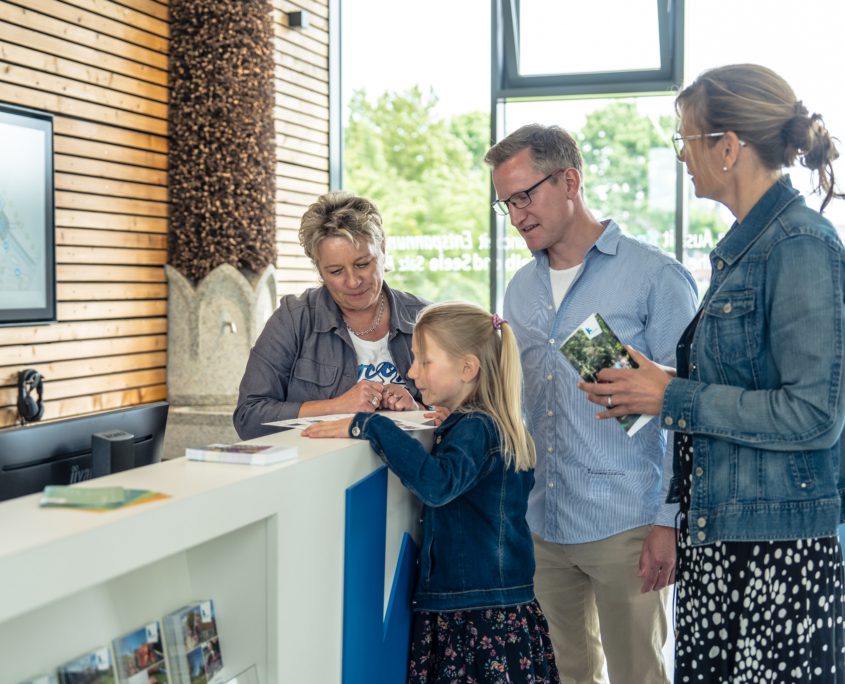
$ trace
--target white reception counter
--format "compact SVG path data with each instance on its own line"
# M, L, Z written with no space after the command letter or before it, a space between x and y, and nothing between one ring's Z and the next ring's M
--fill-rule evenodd
M254 441L299 445L299 459L270 467L189 462L181 458L101 478L82 486L116 485L156 490L171 495L168 499L110 512L94 512L38 508L39 494L0 503L0 684L13 684L54 667L197 599L214 599L226 678L256 664L261 684L341 683L345 512L346 489L383 466L365 442L349 440L308 440L291 431ZM388 593L404 531L415 531L419 505L391 473L387 481L385 578Z

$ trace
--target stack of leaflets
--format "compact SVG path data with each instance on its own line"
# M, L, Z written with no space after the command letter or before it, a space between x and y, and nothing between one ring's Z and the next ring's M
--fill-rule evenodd
M297 447L288 445L268 445L240 443L236 444L213 444L202 447L192 447L186 449L186 456L189 460L254 465L268 465L296 458L298 454Z
M57 673L60 684L114 684L115 678L110 652L108 646L102 646L60 666Z
M120 684L169 684L162 642L160 625L159 621L153 621L142 627L121 637L114 639L112 643L114 651L117 680Z
M222 656L217 631L213 603L210 599L191 603L176 611L165 616L163 628L171 684L184 684L213 683L223 667Z
M64 485L49 485L44 488L40 502L40 507L55 507L70 508L99 511L110 510L166 498L168 495L148 490L134 489L125 489L119 486L111 487L87 487Z
M635 368L639 367L626 348L598 313L594 313L587 318L564 342L560 350L583 380L593 383L598 382L597 373L604 368ZM654 416L632 414L617 417L618 422L629 436L633 436Z

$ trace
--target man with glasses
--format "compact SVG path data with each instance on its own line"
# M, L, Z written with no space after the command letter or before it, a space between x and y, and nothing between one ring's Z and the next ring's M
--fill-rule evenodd
M498 199L492 204L520 233L535 258L516 273L506 289L504 313L517 335L525 377L526 420L537 447L536 482L529 501L528 520L534 534L536 562L535 586L539 602L548 618L562 682L600 683L605 659L611 684L647 684L668 682L661 651L667 636L666 602L675 571L674 517L678 506L664 504L671 474L671 449L659 424L653 420L632 437L615 421L598 421L595 408L577 388L578 373L559 351L561 344L590 314L600 313L621 340L657 362L674 366L676 343L695 312L697 293L693 277L674 258L653 247L623 235L613 219L597 220L587 207L584 197L581 154L574 139L559 127L535 125L522 127L489 149L484 161L490 165Z

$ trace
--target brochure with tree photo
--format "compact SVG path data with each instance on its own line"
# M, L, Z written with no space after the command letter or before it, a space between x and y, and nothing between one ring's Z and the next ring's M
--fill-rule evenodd
M594 313L586 318L579 326L564 342L560 348L561 352L573 366L581 378L588 382L597 382L597 373L604 368L635 368L639 367L626 348L598 313ZM654 416L646 415L631 414L618 417L617 420L629 436L633 436Z

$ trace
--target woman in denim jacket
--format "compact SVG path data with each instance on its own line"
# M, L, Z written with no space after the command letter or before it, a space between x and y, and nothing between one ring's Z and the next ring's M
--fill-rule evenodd
M473 304L454 302L428 306L419 316L412 339L414 361L409 372L426 403L452 411L437 429L431 454L384 416L360 412L351 419L315 424L303 432L309 437L355 437L368 440L378 455L424 503L419 571L413 600L414 618L408 682L423 684L438 682L525 683L559 682L547 623L533 592L534 559L532 539L525 516L535 460L534 445L522 421L522 376L515 336L505 321Z
M592 400L606 408L599 418L628 413L658 414L664 427L675 431L675 474L669 498L680 502L676 607L676 681L735 682L845 682L845 643L843 566L837 528L842 519L843 474L841 433L845 422L845 249L830 222L808 207L781 170L798 160L818 174L823 209L836 193L831 163L838 154L820 116L809 112L782 78L765 67L743 64L709 70L679 94L676 103L680 124L675 144L699 195L728 206L737 220L711 253L712 280L698 312L677 346L677 376L635 354L640 370L602 372L602 384L582 386Z

